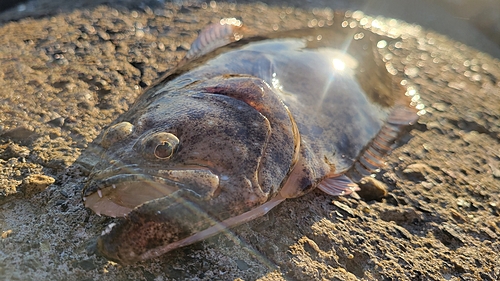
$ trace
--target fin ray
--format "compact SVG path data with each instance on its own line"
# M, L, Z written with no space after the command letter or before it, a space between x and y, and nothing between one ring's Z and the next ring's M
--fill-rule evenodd
M240 40L242 37L242 33L243 29L241 21L234 18L224 18L217 23L211 24L201 31L196 40L192 43L191 48L185 56L184 60L192 60L200 57L230 43Z
M375 137L370 142L360 154L357 160L347 172L346 174L355 182L359 182L363 176L367 176L377 171L377 169L383 166L383 158L391 152L394 144L401 132L405 127L414 123L419 117L414 108L407 106L399 105L392 110L386 122Z
M318 188L324 192L330 195L335 196L341 196L348 195L356 191L360 190L357 184L351 181L347 176L343 175L331 177L325 179L319 184Z

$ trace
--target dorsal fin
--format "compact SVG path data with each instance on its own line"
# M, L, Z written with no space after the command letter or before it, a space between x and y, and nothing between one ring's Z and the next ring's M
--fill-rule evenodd
M199 35L191 45L190 49L187 53L184 58L179 61L175 67L165 72L158 80L163 82L161 83L156 83L144 92L154 95L163 84L176 77L194 68L191 63L197 59L231 43L239 41L244 37L251 37L255 36L252 30L243 26L241 21L234 18L224 18L218 22L209 25L199 33ZM206 62L202 60L195 63L194 65L200 65ZM148 99L153 98L150 95Z
M230 43L240 40L243 36L244 27L242 25L241 21L234 18L224 18L217 23L211 24L201 31L199 35L193 43L192 42L191 48L185 56L184 60L192 60L200 57Z

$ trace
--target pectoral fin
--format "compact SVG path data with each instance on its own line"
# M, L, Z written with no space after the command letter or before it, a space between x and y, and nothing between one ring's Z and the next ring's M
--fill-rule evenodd
M343 175L338 176L326 178L319 184L318 188L324 192L330 195L335 196L343 196L348 195L356 191L359 191L360 189L357 184L351 181L347 176Z

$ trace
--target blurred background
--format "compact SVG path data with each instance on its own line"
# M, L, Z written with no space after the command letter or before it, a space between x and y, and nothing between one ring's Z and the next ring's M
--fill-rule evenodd
M306 9L321 8L361 10L370 15L380 15L385 17L401 19L407 22L415 23L438 32L487 53L500 59L500 0L367 0L263 0L259 1L268 5L289 6L298 7ZM80 8L91 9L98 5L109 5L117 8L134 9L141 9L145 7L156 8L162 8L166 2L173 2L179 4L199 3L204 1L191 1L139 0L81 0L77 1L57 0L0 0L0 24L26 17L32 17L37 18L66 12ZM219 2L242 3L250 3L256 1L244 0L219 1Z

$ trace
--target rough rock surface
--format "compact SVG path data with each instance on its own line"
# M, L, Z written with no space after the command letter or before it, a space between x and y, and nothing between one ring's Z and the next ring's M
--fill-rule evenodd
M283 203L263 217L197 244L173 251L157 259L126 267L110 263L92 253L94 240L111 220L83 208L80 195L84 180L94 160L88 146L102 128L127 109L142 90L183 56L199 30L209 23L228 16L240 17L246 24L260 30L289 29L326 22L331 15L330 9L316 9L312 12L295 8L258 4L232 4L211 2L207 4L176 5L167 3L164 7L131 10L101 6L61 13L53 16L9 22L0 27L0 88L0 252L0 278L8 280L316 280L498 280L500 276L500 78L500 62L488 55L436 33L396 20L379 19L391 34L401 34L403 39L392 51L392 60L400 74L417 86L428 111L387 161L387 165L370 184L381 196L364 200L330 197L318 191Z

